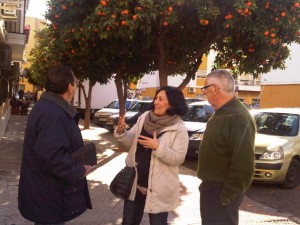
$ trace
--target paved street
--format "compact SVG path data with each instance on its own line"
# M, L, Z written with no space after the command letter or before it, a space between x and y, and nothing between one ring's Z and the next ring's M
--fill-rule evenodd
M93 141L97 144L98 150L98 163L88 178L90 190L93 206L93 210L90 210L78 218L67 223L67 225L114 225L121 224L122 220L122 213L123 201L113 196L108 189L108 185L114 176L124 165L124 160L126 153L118 152L111 135L105 129L98 127L92 127L88 130L83 130L82 132L84 139ZM18 182L23 139L27 116L21 115L11 115L9 120L0 145L0 225L24 225L32 223L24 219L19 213L17 207L17 198ZM169 220L169 224L176 225L190 225L201 224L199 212L199 193L198 188L200 181L195 176L195 171L182 167L180 169L180 177L182 184L182 189L179 206L175 211L170 213ZM289 224L300 224L300 217L296 218L286 214L280 214L275 210L258 203L247 197L246 197L242 205L240 212L240 225L267 224L278 224L282 225ZM142 225L148 224L148 216L144 215Z

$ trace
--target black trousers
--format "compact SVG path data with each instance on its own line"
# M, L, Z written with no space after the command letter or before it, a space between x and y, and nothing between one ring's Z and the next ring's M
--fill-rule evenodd
M123 216L123 220L122 225L139 225L141 222L143 217L145 204L146 196L141 194L142 193L138 190L137 190L135 199L134 201L126 200L124 201ZM168 212L163 212L161 213L153 214L149 213L149 217L150 225L167 225Z
M227 206L222 205L219 199L219 194L221 190L223 185L214 183L206 182L202 182L199 188L200 192L200 212L202 221L202 225L238 225L239 221L239 208L243 200L244 194L239 194L235 196Z

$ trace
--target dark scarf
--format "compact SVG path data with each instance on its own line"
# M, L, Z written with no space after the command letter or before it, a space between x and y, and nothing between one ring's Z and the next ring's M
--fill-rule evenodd
M154 112L150 111L150 113L146 116L144 124L144 128L146 132L153 135L153 134L156 130L157 135L158 134L166 127L172 125L176 123L180 120L180 117L177 115L170 116L170 115L161 116L157 116Z
M47 91L46 91L41 95L41 99L47 100L56 104L66 112L71 118L75 118L75 117L77 113L75 109L60 95L53 92Z

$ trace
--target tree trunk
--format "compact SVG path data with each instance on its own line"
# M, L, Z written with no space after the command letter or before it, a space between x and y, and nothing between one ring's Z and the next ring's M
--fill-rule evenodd
M115 78L115 82L117 90L118 97L119 103L119 115L122 116L124 115L126 110L125 109L125 102L127 98L127 85L125 81L124 83L124 78L122 76L121 72L120 72L116 74Z
M84 125L84 129L89 129L90 127L90 122L91 108L92 92L93 86L94 86L96 82L94 81L89 81L89 86L88 93L87 97L85 92L84 95L85 103L86 107L85 110Z
M168 76L166 72L164 71L159 71L159 77L160 87L167 86L168 85L168 81L167 80Z
M125 102L127 98L127 87L126 78L123 77L121 72L120 72L116 74L115 78L115 82L117 90L118 97L119 103L119 116L124 116L125 114ZM118 142L118 151L120 151L121 152L126 150L123 145Z
M195 80L196 73L199 67L202 62L202 57L200 57L200 59L199 57L193 66L187 74L185 78L182 82L178 87L181 91L186 87L189 82L190 82L191 78L194 78Z

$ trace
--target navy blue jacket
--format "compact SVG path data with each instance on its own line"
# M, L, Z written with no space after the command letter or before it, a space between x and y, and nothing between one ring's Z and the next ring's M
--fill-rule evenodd
M23 217L31 221L41 223L61 223L73 219L81 214L91 207L91 203L86 178L82 178L85 172L84 165L75 163L70 154L84 145L80 130L74 119L73 115L67 105L57 103L42 97L34 106L28 118L24 141L22 162L19 185L19 194L18 196L19 210ZM61 103L63 99L62 98L57 102Z

